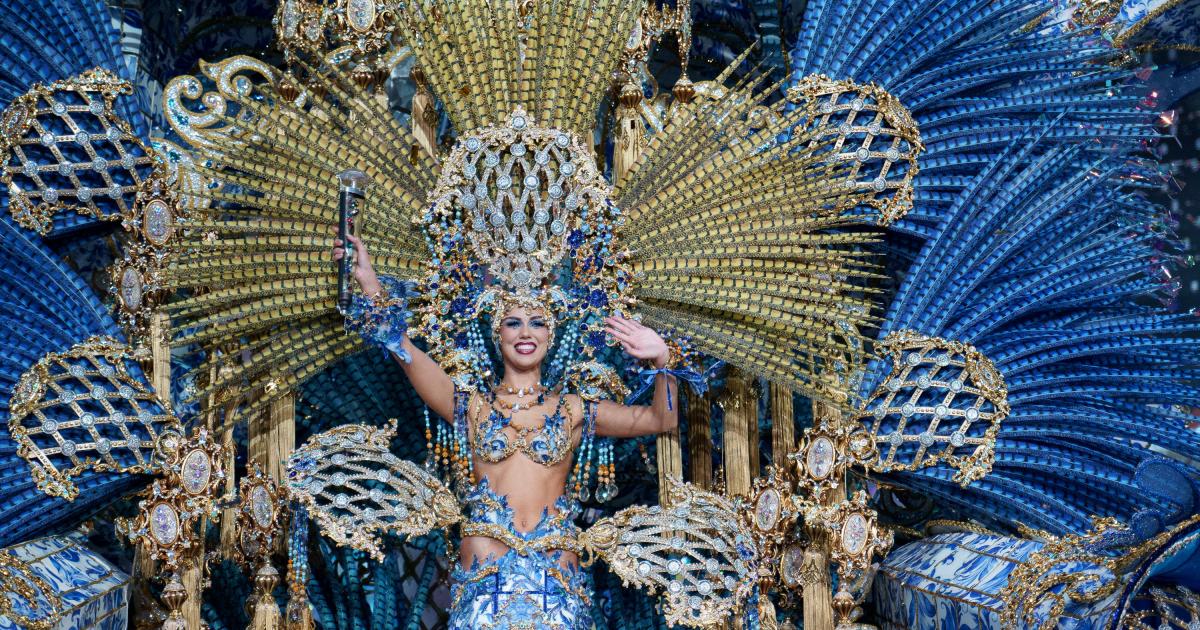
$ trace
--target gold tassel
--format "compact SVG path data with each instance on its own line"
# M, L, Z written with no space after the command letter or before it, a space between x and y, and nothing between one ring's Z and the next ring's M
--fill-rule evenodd
M784 468L786 463L785 459L796 447L794 426L793 393L789 388L778 384L771 384L770 393L772 428L772 452L774 462L777 468Z
M621 181L640 157L644 144L644 128L638 109L642 99L641 89L632 82L626 82L620 90L616 116L617 128L613 157L613 179L615 184Z
M414 153L412 157L415 164L419 159L415 154L418 149L418 144L436 162L438 157L437 146L437 128L438 116L433 97L429 90L424 72L417 66L413 66L410 76L417 87L411 102L411 126L412 134L418 143L411 146Z
M294 448L295 442L295 395L291 392L272 400L266 413L258 415L251 424L249 439L249 463L258 464L263 471L278 482L282 482L288 457Z
M690 464L689 479L695 485L706 490L712 489L713 484L711 427L710 422L711 410L709 397L705 396L698 396L688 388L682 388L686 406L686 422L687 426Z
M680 442L680 431L678 425L674 429L657 435L656 443L657 447L657 461L660 504L665 506L669 503L667 478L682 479L682 456Z
M807 630L834 630L832 586L830 579L828 560L824 549L829 543L829 536L821 536L813 540L813 546L804 552L800 574L811 577L809 581L805 582L802 589L803 607L803 627Z
M237 543L237 506L232 504L227 507L223 508L220 517L220 552L223 557L230 560L235 560L235 547ZM236 451L233 435L233 424L227 422L222 438L224 452L226 456L225 468L227 472L225 482L224 497L233 497L236 492L235 457ZM227 410L226 419L233 410L231 405Z
M259 460L263 468L276 482L283 483L285 478L286 466L287 459L295 448L295 395L293 391L271 402L270 411L270 435L266 452L266 460Z
M199 541L199 548L195 551L197 559L181 571L181 577L187 596L180 609L187 629L201 628L202 585L204 566L203 557L204 553L203 540ZM202 519L201 528L205 525L206 521Z
M725 473L725 492L726 496L748 495L751 488L751 481L757 472L757 402L749 376L740 370L731 370L721 404L725 414L723 441L723 465Z
M151 315L149 329L152 362L151 373L151 383L159 397L164 401L171 401L170 347L167 342L166 333L170 328L169 314L164 310L159 309Z
M272 593L274 587L278 579L278 571L268 563L264 563L258 570L254 578L255 586L254 604L250 630L279 630L281 626L281 615Z

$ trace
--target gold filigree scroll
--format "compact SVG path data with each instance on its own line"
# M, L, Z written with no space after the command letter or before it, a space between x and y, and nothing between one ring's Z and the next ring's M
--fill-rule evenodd
M183 138L194 151L219 164L226 151L239 151L247 147L246 139L252 140L254 113L231 104L245 99L249 95L261 96L266 106L274 101L276 93L274 86L278 78L278 71L267 63L251 57L238 55L217 63L200 62L200 67L203 75L216 90L206 90L205 83L200 77L185 75L173 78L164 90L163 101L167 119L173 130ZM190 101L200 100L199 107L194 111L188 107Z
M285 55L285 60L291 63L301 54L338 63L348 63L356 81L363 87L373 83L382 83L398 58L394 53L401 48L401 37L397 31L399 12L404 3L387 0L281 0L273 21L277 40Z
M269 555L275 543L276 537L282 532L285 513L285 504L280 487L272 477L264 473L258 465L254 464L246 475L240 480L239 491L240 501L237 511L237 523L238 539L235 549L237 558L243 567L252 570Z
M1059 621L1069 604L1098 611L1114 604L1115 594L1129 585L1127 576L1133 568L1171 545L1178 532L1194 528L1200 521L1200 515L1193 515L1188 519L1161 533L1132 547L1121 547L1106 553L1096 550L1105 547L1104 541L1128 535L1128 527L1112 518L1094 518L1092 529L1085 533L1056 537L1047 535L1045 544L1013 570L1001 595L1004 606L1001 616L1002 628L1031 628L1043 630L1059 627Z
M9 430L18 446L17 452L30 466L32 476L39 489L49 495L73 500L78 492L72 478L84 471L134 473L154 472L161 461L154 455L160 452L164 436L176 441L182 434L182 424L171 414L169 405L155 394L144 381L130 372L136 365L128 347L112 338L92 337L63 352L47 354L21 376L10 400Z
M417 465L396 456L389 451L389 443L397 428L393 419L386 428L363 425L343 425L314 436L292 454L288 461L288 492L292 498L304 504L324 535L341 545L353 547L383 560L378 534L389 531L419 537L435 528L448 526L461 520L462 516L456 498L441 482Z
M965 486L990 472L994 458L994 445L1003 419L1008 415L1007 388L1003 377L992 361L970 345L904 330L889 335L877 345L882 356L890 356L893 366L890 374L857 411L855 419L866 426L879 449L879 457L868 463L869 468L878 472L913 470L945 463L957 470L954 480Z
M178 196L161 173L155 173L140 184L135 200L134 213L125 223L124 254L109 269L111 290L115 297L117 319L135 345L144 340L149 331L150 320L155 310L166 299L169 288L166 270L172 257L172 250L166 246L176 238L187 217Z
M132 542L140 542L150 556L164 563L169 570L173 571L194 560L189 554L201 541L195 527L203 519L215 519L218 514L216 499L223 487L225 455L220 443L214 440L205 428L197 428L190 439L179 441L169 446L163 444L164 455L163 478L155 480L139 503L139 513L132 519L117 519L117 529Z
M1121 626L1122 630L1193 630L1200 626L1200 595L1182 586L1172 585L1170 586L1151 586L1134 601L1138 601L1122 620Z
M72 211L107 221L129 221L136 214L130 196L154 169L154 154L133 133L129 124L116 113L114 107L118 97L133 93L131 84L102 69L96 69L48 85L36 84L12 102L0 117L0 182L7 186L10 195L9 210L20 225L45 235L52 228L54 215L63 211Z
M759 558L753 539L743 531L744 523L739 507L731 500L670 479L670 508L637 506L622 510L613 516L602 519L582 534L580 540L586 551L605 560L623 582L664 594L664 611L667 623L701 627L714 625L730 617L747 599L757 580Z
M810 505L805 508L805 524L826 528L834 544L829 559L838 566L838 572L843 582L851 582L867 570L874 555L884 555L891 547L894 541L892 532L880 526L877 521L877 513L869 507L867 494L860 489L849 499L830 506Z
M691 26L690 3L685 2L673 7L651 3L647 4L628 37L622 57L621 68L625 74L625 80L640 86L643 74L653 82L653 77L645 72L645 66L655 43L668 34L675 32L682 65L686 76L687 60L691 45Z
M816 102L819 125L825 130L813 142L832 141L827 150L831 162L850 165L851 175L846 185L862 195L855 200L879 211L878 224L886 226L899 219L913 207L913 181L918 171L918 158L924 147L916 121L900 101L885 90L873 84L860 84L847 80L835 80L823 75L809 75L787 90L787 98L793 102Z
M0 551L0 616L8 619L27 630L50 630L62 616L63 606L58 593L23 560L19 558L10 550ZM21 613L14 604L14 599L24 600L24 607L37 617L29 616Z

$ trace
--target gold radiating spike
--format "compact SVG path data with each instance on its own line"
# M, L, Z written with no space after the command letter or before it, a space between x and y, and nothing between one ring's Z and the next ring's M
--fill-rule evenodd
M847 166L827 159L837 136L821 125L817 102L766 103L778 86L766 84L766 76L752 74L733 87L712 86L690 103L676 104L677 110L614 192L614 200L626 215L620 242L630 250L629 266L639 278L633 290L648 324L686 332L699 349L744 370L817 398L840 398L821 374L825 366L846 363L850 341L845 330L877 324L869 281L880 276L868 249L879 237L859 227L867 222L857 208L860 194Z
M436 183L434 160L421 152L414 160L407 159L416 140L380 103L356 87L341 69L313 68L300 59L296 61L312 88L293 104L276 93L277 77L251 84L251 89L236 90L230 76L249 61L243 59L205 67L217 79L218 91L203 96L205 103L219 95L224 106L207 108L207 118L194 120L184 136L204 145L214 162L197 170L220 186L199 192L210 204L195 214L184 238L173 246L178 258L170 272L174 289L192 290L192 294L167 306L173 315L173 346L220 348L227 354L245 353L249 360L206 380L207 363L194 371L204 382L192 396L197 398L247 380L255 402L241 414L246 418L332 363L363 348L361 340L343 331L341 316L336 312L336 270L329 256L337 217L337 173L351 166L365 171L373 180L359 232L371 248L374 266L382 273L415 280L423 273L427 254L424 238L413 220L422 212L426 194Z
M540 125L590 135L596 113L628 37L644 3L619 0L565 0L561 2L536 2L530 6L508 0L429 0L407 4L400 11L400 29L455 127L462 132L484 126L503 124L514 110L521 107Z

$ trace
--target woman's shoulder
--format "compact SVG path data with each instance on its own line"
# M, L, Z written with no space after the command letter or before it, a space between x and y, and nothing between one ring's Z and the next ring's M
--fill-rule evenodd
M583 399L577 394L571 393L563 394L564 401L563 404L564 408L568 410L572 419L576 422L581 421L583 417L584 405Z

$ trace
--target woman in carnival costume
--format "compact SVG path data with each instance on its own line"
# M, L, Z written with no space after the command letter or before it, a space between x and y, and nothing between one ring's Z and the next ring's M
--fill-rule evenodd
M402 301L391 298L373 269L365 246L359 238L348 236L355 251L354 275L367 298L357 297L350 317L380 321L367 334L382 346L396 348L392 353L429 409L454 426L469 445L467 459L472 475L463 501L467 519L460 529L459 567L455 569L450 628L507 627L534 620L548 627L591 627L589 591L579 565L578 528L571 522L580 512L578 499L587 453L577 456L575 451L593 448L593 437L639 437L674 429L678 417L668 401L676 379L665 369L671 357L667 344L656 332L638 322L618 316L606 318L606 331L633 358L650 362L657 372L651 405L631 406L609 401L585 401L577 395L550 391L543 384L543 364L554 341L556 322L553 311L533 294L500 296L492 313L492 340L502 360L503 371L497 384L472 392L461 392L444 369L404 335ZM342 240L335 240L334 260L341 260L346 254ZM406 290L396 279L386 278L390 287Z
M461 522L451 627L590 627L589 590L577 556L598 549L572 524L580 502L593 493L601 503L616 495L612 444L596 438L653 435L676 427L680 383L703 391L708 371L719 361L817 398L835 398L841 388L824 377L844 366L862 339L856 329L871 324L872 300L860 288L872 271L861 249L873 236L842 228L870 221L881 207L902 215L909 178L899 166L882 177L832 163L825 149L840 127L820 118L804 96L777 101L760 77L726 87L733 66L708 86L684 89L661 129L614 183L597 165L592 132L605 90L641 47L626 47L644 14L644 4L603 0L525 5L458 2L444 11L409 5L397 26L455 129L454 146L432 156L344 71L296 63L305 73L220 90L226 112L239 111L257 130L249 137L178 110L181 131L223 154L229 168L246 173L218 211L201 210L215 232L191 231L175 277L184 285L235 266L281 254L278 264L256 264L246 286L171 304L184 328L193 314L260 313L199 334L267 349L251 371L235 364L195 396L243 377L266 392L255 407L369 344L395 355L428 409L443 419L430 456L448 471L462 515L441 481L374 450L366 467L386 466L387 478L405 477L452 504L435 517L429 503L411 502L399 517L393 495L347 494L325 469L319 436L293 454L289 483L330 538L354 546L381 528L409 534ZM711 511L695 510L698 526L722 531L679 544L721 544L695 553L715 560L683 565L665 558L614 569L631 579L670 590L667 617L692 624L715 624L746 600L756 576L732 505L713 494ZM330 329L343 318L333 308L328 243L311 227L327 223L334 175L349 166L365 172L372 183L354 250L360 288L343 321L357 336ZM236 259L217 254L226 235L241 229L242 217L252 218L256 236ZM276 72L262 63L240 57L210 70L226 77ZM610 359L612 342L638 363L623 380ZM284 90L300 81L321 87L298 100ZM673 551L670 529L645 533ZM652 389L650 405L627 405ZM332 257L344 257L347 244L337 242Z

